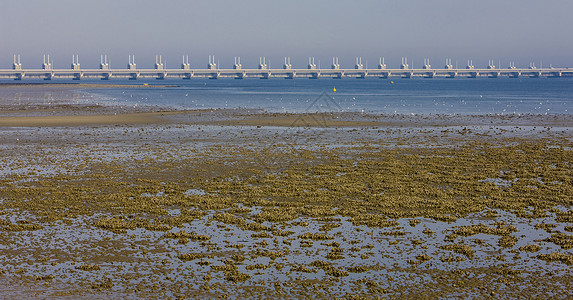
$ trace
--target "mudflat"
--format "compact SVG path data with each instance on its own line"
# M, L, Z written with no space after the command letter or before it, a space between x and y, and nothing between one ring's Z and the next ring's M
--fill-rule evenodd
M378 115L354 113L280 114L233 109L223 110L171 111L42 104L31 108L5 107L0 114L0 286L11 287L0 292L3 297L138 297L147 298L282 297L287 298L332 297L365 298L390 297L568 297L572 287L573 241L573 123L570 115L480 115L476 116L420 115Z

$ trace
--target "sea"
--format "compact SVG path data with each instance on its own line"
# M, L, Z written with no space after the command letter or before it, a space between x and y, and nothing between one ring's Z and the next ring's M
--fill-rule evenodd
M195 79L189 80L177 79L155 80L82 80L81 83L91 83L115 85L120 84L140 85L140 88L81 88L82 98L98 104L136 106L154 106L175 109L247 109L286 113L341 111L383 114L444 114L448 115L559 114L573 114L573 78L442 78L420 79L416 78L376 79L372 78L360 79L351 78L339 79ZM71 83L71 80L55 80L50 83Z

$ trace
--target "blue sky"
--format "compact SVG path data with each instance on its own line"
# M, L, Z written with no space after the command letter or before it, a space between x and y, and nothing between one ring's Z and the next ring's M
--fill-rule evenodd
M222 67L231 67L235 56L240 56L244 67L256 67L259 56L266 56L272 67L281 67L284 56L290 56L294 67L305 67L308 56L314 56L316 63L321 62L321 67L329 67L332 56L338 56L343 67L352 67L355 57L359 56L373 68L382 55L390 67L398 67L402 56L407 58L420 68L424 58L429 57L433 66L442 67L445 58L451 58L463 67L469 58L478 66L485 66L490 58L507 66L509 61L515 61L518 66L528 66L530 60L538 64L573 67L573 0L548 0L542 1L520 0L422 0L304 1L300 0L284 1L247 0L243 1L201 0L171 0L165 1L133 0L34 0L18 1L0 0L0 68L10 68L13 54L21 54L24 68L40 68L43 54L51 54L56 68L69 68L72 54L78 54L83 68L96 67L101 54L108 54L112 68L125 68L129 55L134 54L139 68L152 67L156 54L162 54L170 68L180 67L181 55L188 55L192 67L205 68L209 55L215 55Z

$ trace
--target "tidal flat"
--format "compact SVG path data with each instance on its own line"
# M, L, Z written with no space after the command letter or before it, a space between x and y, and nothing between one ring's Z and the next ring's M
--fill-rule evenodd
M573 118L569 115L492 115L466 116L372 115L353 113L323 114L275 114L238 110L174 111L125 111L112 117L109 108L64 106L52 111L53 105L23 112L6 111L0 132L0 297L45 298L243 298L247 297L326 298L468 297L473 298L568 298L573 285ZM46 127L38 117L59 120ZM88 119L77 113L89 109ZM99 122L97 115L113 119Z

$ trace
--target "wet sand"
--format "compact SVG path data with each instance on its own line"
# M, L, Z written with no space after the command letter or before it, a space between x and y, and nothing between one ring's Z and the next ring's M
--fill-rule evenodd
M125 125L130 124L149 125L168 124L242 126L289 127L435 127L458 126L535 126L568 127L573 126L573 116L564 114L547 116L543 115L401 115L367 114L352 112L324 113L269 113L244 109L184 110L162 110L155 108L142 108L137 111L132 108L119 107L110 109L109 107L93 105L40 105L36 107L15 110L11 108L0 109L0 127L49 127L68 126L109 125Z
M61 110L57 111L49 111L54 115L48 116L13 116L0 118L0 127L57 127L99 125L131 125L138 124L145 125L169 123L164 117L175 114L182 114L184 113L175 111L153 112L126 113L114 114L102 114L80 115L65 115L66 111ZM17 111L7 111L8 114L15 114L20 113ZM27 115L34 112L26 111Z
M27 110L4 108L0 113L0 285L12 288L0 291L1 297L131 297L154 298L276 297L292 298L463 297L489 298L508 297L566 298L570 296L573 237L573 123L570 115L493 115L467 116L373 115L352 113L322 114L276 114L242 110L162 111L153 108L138 112L129 108L40 104Z
M32 83L23 82L19 83L0 83L0 88L19 88L24 89L37 88L41 89L50 88L76 88L74 89L83 88L154 88L177 87L177 85L169 85L147 84L108 84L80 83L75 83L71 82L65 83Z

